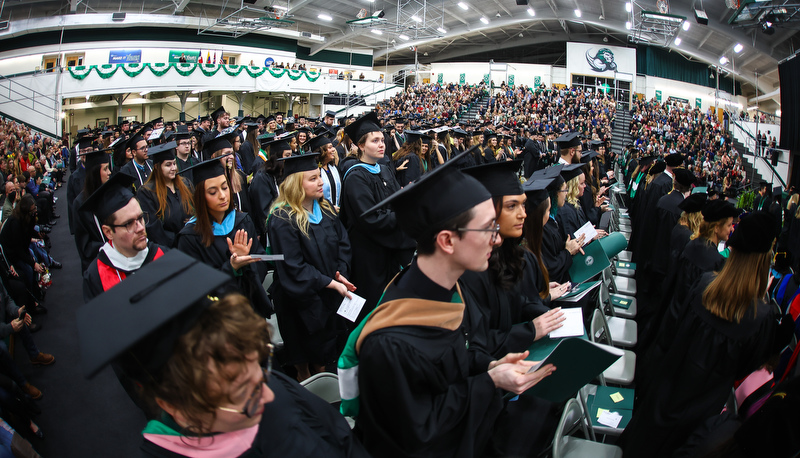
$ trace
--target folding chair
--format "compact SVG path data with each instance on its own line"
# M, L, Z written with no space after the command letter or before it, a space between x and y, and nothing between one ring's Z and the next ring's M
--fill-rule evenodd
M602 274L604 279L608 280L611 293L634 297L637 294L636 279L621 276L613 275L610 268L610 267L603 270Z
M610 340L608 327L604 315L599 309L595 309L590 322L590 329L589 336L591 341L603 345L605 349L611 352L623 356L602 373L599 379L604 386L607 383L626 386L631 384L634 380L636 361L636 355L632 351L620 349L612 346Z
M314 394L331 404L337 403L341 401L338 378L337 374L326 372L321 372L299 383Z
M634 348L638 342L638 324L633 320L615 316L611 310L610 315L606 315L607 306L600 294L598 294L597 308L601 313L605 322L605 326L608 332L612 345L624 348ZM606 287L601 283L600 287L602 291Z
M621 409L615 410L622 415L623 419L617 427L613 427L596 422L597 414L597 401L596 397L599 386L592 384L586 384L579 392L576 398L580 403L585 413L586 411L587 422L591 429L590 433L611 436L620 436L632 415L632 410ZM633 400L635 395L635 389L614 387L614 391L619 393L624 399Z
M634 297L610 294L610 281L603 277L598 297L608 315L629 319L633 319L637 316L638 308L637 299Z
M553 441L552 452L553 458L581 458L585 457L602 458L622 458L622 449L617 446L600 443L585 439L575 437L568 435L580 428L586 437L590 437L586 422L585 416L580 404L575 399L571 399L567 402L556 430Z

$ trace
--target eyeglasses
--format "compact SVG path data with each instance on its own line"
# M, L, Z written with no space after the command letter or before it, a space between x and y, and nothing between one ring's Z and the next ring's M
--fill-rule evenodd
M467 228L457 228L456 230L459 232L484 232L491 233L491 241L493 244L496 240L500 230L500 224L495 224L490 228L483 229Z
M261 399L263 392L263 386L269 382L272 370L272 365L274 350L274 346L271 344L267 344L268 352L268 356L266 368L262 368L262 380L253 391L241 410L223 407L217 407L217 409L227 412L242 414L250 418L256 415L260 404L259 400Z
M135 149L138 151L146 151L148 150L148 146L146 144L145 146L137 148Z
M191 141L187 141L182 141L177 144L180 146L189 146L191 145Z
M137 228L137 223L142 225L142 227L146 227L149 221L148 214L142 213L136 218L119 225L114 224L110 225L113 228L124 227L128 233L133 233Z
M565 190L558 190L557 193L567 193L568 191L568 189L563 189Z

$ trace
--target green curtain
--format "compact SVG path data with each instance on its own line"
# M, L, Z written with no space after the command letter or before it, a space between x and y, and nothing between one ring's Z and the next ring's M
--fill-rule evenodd
M637 74L644 74L650 76L665 78L704 86L711 88L716 88L716 79L710 77L712 71L707 64L689 61L677 52L671 52L655 47L640 45L637 49ZM733 81L729 78L720 76L719 89L729 93L733 93ZM741 94L741 86L737 81L736 86L736 94Z

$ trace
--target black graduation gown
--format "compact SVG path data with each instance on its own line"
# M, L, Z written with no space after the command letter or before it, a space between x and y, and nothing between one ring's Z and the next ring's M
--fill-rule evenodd
M177 233L182 229L185 223L192 215L184 212L179 193L171 191L167 187L167 199L166 203L167 207L164 212L163 219L157 216L159 207L157 196L154 190L154 183L151 182L140 188L137 193L137 197L143 212L148 215L147 233L148 239L154 242L171 248L175 246ZM191 184L185 181L185 185L191 189Z
M647 194L649 185L645 183L646 175L641 180L630 207L631 229L631 235L629 241L628 248L632 253L632 261L637 263L640 258L640 246L643 240L647 239L645 231L645 213L647 201Z
M559 208L556 217L556 221L558 221L561 234L565 241L567 236L574 238L574 233L584 225L587 221L582 208L578 207L578 208L567 202L564 206Z
M525 249L523 255L525 264L523 270L523 276L521 281L517 283L520 293L527 298L533 303L537 304L535 310L540 311L530 316L531 319L557 306L551 302L550 296L544 299L540 299L539 292L545 281L543 273L540 269L536 256L532 251Z
M422 176L423 172L421 161L417 154L411 153L393 162L392 165L395 169L395 173L396 179L400 187L405 187L410 183L417 180ZM397 167L403 164L407 159L408 161L405 166L405 170L397 170Z
M669 258L671 249L670 244L673 230L679 221L682 211L678 206L685 198L683 194L677 190L673 190L659 200L656 206L656 212L657 218L656 231L653 237L649 258L644 259L645 263L650 265L654 275L661 277L667 273L669 263L667 262Z
M719 414L729 396L735 380L743 378L766 362L774 344L776 323L771 305L761 300L756 306L757 316L750 309L739 323L726 321L710 313L702 304L702 293L714 277L709 273L704 275L687 298L682 314L676 319L666 319L649 359L652 368L648 378L637 384L637 394L640 401L631 420L620 439L626 456L670 457L675 450L686 442L689 435L708 418Z
M243 141L237 154L238 154L241 164L243 170L246 174L250 174L252 166L255 160L255 154L253 146L247 141Z
M528 139L525 143L522 153L524 176L527 180L537 169L541 152L536 141Z
M75 234L75 221L73 218L73 214L72 210L75 201L78 196L83 191L86 176L86 172L82 162L79 167L73 172L69 176L67 184L67 199L69 227L71 236Z
M718 251L716 246L712 245L705 239L701 237L694 240L690 240L687 244L677 262L676 269L672 291L673 293L671 303L682 303L694 284L704 273L718 271L724 266L725 259Z
M199 163L200 161L197 159L190 153L186 161L183 160L176 156L176 164L179 172ZM193 178L193 170L191 170L180 174L180 176L184 177L187 181L191 183Z
M361 313L361 319L374 308L385 287L396 273L410 262L417 243L399 229L395 213L386 207L362 217L365 212L401 188L387 166L380 166L380 174L374 174L360 166L354 167L342 178L342 185L340 217L349 235L352 247L352 264L350 281L358 288L358 294L366 299L366 303Z
M79 210L80 206L85 202L86 197L82 191L74 201L72 207L74 226L74 239L81 263L81 272L86 271L92 261L98 254L100 247L107 241L98 226L94 215L91 211ZM123 228L117 228L119 229L126 230Z
M569 270L572 264L573 259L571 254L565 249L566 237L562 233L556 220L550 217L544 227L543 232L541 251L543 263L547 269L551 281L562 283L569 280Z
M248 191L247 176L241 171L236 168L235 173L239 175L240 181L242 184L242 190L239 192L231 195L231 201L238 212L250 213L252 211L252 207ZM255 227L259 228L258 223Z
M483 149L482 159L482 163L487 163L496 162L497 160L492 149L489 147L487 147Z
M351 167L359 162L357 158L353 156L349 156L341 159L338 165L339 172L342 179L347 172ZM387 162L386 167L391 167Z
M268 232L273 254L284 254L284 260L275 264L276 268L273 282L269 290L274 302L281 332L285 342L284 364L296 364L300 362L329 363L337 359L347 337L345 319L336 313L343 299L339 293L327 287L338 272L349 280L351 255L348 235L338 217L323 210L321 223L316 224L308 223L308 238L302 234L294 218L290 217L287 209L277 209L269 219Z
M249 238L254 239L257 235L255 227L250 216L245 213L236 211L233 227L229 234L215 236L211 245L207 247L202 243L202 237L195 232L195 225L194 221L187 223L179 233L176 247L185 253L203 262L228 274L234 278L241 293L250 299L255 311L263 316L270 316L273 311L271 303L267 296L262 284L266 275L267 269L265 262L258 262L245 266L238 272L234 272L230 262L231 253L228 248L226 239L233 239L238 230L245 229ZM250 254L265 254L264 248L254 240L250 250Z
M136 271L128 271L116 268L105 253L104 251L99 251L98 255L91 263L88 269L85 270L83 276L83 295L84 303L87 303L97 296L101 294L117 284ZM164 254L170 249L148 240L148 253L141 267L143 267Z
M487 372L486 361L476 357L465 319L461 327L454 330L430 326L397 326L380 329L365 337L360 348L358 380L360 407L356 428L361 434L365 448L375 457L466 457L481 456L488 443L503 408L502 392L496 388ZM404 298L415 298L449 303L454 292L436 285L412 264L387 289L383 302Z
M122 167L121 166L120 172L128 175L134 178L133 188L135 190L144 185L152 172L153 166L149 159L145 162L143 170L137 167L135 160L131 160Z
M579 198L578 201L587 220L591 222L593 226L597 226L599 224L602 213L601 209L595 206L595 202L592 196L592 193L587 182L587 187Z
M249 198L251 206L251 215L259 235L262 246L266 247L266 222L273 202L278 196L278 184L275 176L262 170L258 170L255 174L248 188Z
M273 401L264 405L264 410L257 434L250 449L240 456L251 458L289 457L306 458L370 458L368 454L352 433L344 417L332 406L296 382L278 371L273 371L268 385L275 396ZM142 456L154 458L166 458L179 456L144 438L141 448Z

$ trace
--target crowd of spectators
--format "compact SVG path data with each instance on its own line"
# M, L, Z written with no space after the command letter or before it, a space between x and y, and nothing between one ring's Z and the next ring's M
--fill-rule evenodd
M402 117L412 121L436 123L444 123L448 121L457 121L483 96L488 94L488 90L483 83L475 86L459 85L450 83L445 85L433 84L417 84L410 86L404 91L377 105L375 110L380 117Z

